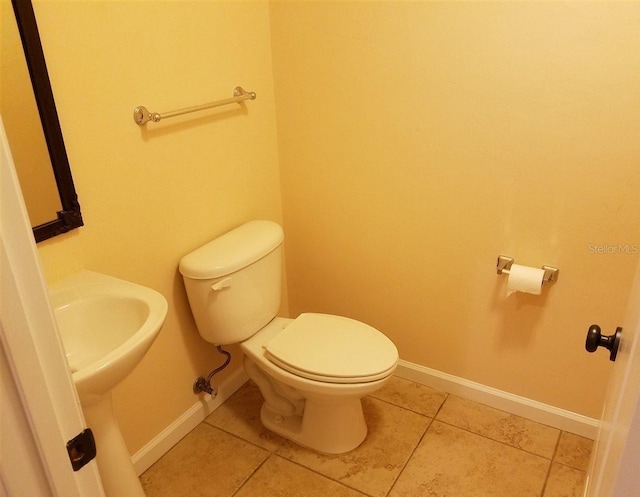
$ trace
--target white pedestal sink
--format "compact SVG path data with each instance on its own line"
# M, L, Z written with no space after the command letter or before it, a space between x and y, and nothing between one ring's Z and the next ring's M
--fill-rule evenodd
M96 458L106 497L144 497L144 493L131 462L131 457L126 447L113 414L111 392L138 364L157 336L168 312L166 299L156 291L133 283L97 273L85 271L50 286L51 300L69 365L87 423L94 433L97 450Z

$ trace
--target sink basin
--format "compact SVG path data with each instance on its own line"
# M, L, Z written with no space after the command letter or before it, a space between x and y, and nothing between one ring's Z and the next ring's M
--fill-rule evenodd
M50 286L50 298L74 383L77 389L88 427L93 431L98 454L96 459L106 497L144 497L144 493L132 464L131 459L113 414L111 392L139 363L157 336L165 320L168 308L166 299L156 291L136 284L94 272L85 271Z
M85 271L50 286L50 293L54 312L72 376L82 404L96 400L108 392L125 378L140 361L157 336L164 322L167 311L167 303L164 297L156 291L133 283L97 273Z

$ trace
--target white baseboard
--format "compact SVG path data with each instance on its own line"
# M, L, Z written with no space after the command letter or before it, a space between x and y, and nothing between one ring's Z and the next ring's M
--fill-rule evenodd
M237 390L247 381L248 377L242 366L218 386L218 394L214 397L205 395L183 414L132 456L132 461L139 476L158 460Z
M429 368L406 361L400 360L395 375L402 378L493 407L537 422L592 439L596 438L598 432L599 420L588 417L490 387Z
M400 359L395 375L402 378L471 400L563 430L593 439L597 436L599 421L588 417L490 387ZM248 377L243 368L239 368L218 387L218 395L214 398L208 395L196 402L182 415L133 455L132 460L136 471L139 476L167 452L246 382Z

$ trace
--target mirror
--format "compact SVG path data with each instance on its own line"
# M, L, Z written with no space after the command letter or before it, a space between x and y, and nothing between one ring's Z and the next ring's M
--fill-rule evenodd
M32 223L35 239L39 242L83 225L82 217L63 140L31 0L12 0L14 15L10 15L8 0L2 0L2 37L1 54L0 109L29 215Z

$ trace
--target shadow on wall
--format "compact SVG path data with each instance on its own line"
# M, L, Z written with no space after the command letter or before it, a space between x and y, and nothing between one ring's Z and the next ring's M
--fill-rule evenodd
M541 295L535 295L517 292L505 297L507 293L507 278L500 278L500 282L495 285L492 297L492 306L501 316L497 337L500 348L507 350L516 348L521 349L529 348L546 310L545 306L550 294L553 290L552 284L544 284Z

